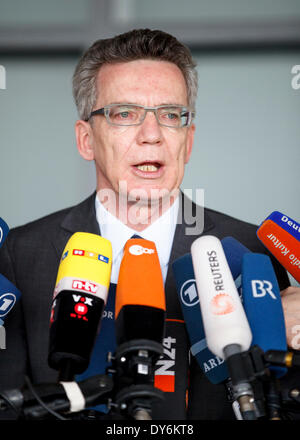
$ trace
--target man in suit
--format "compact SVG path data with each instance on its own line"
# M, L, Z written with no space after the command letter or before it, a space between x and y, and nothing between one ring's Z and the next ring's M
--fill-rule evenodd
M74 73L73 84L74 95L80 118L75 127L78 150L83 159L96 162L97 192L80 204L11 231L0 254L1 272L22 291L22 298L7 320L7 349L1 354L0 383L1 390L21 386L27 374L33 383L57 381L57 373L47 364L50 309L59 262L65 245L72 234L78 231L99 234L112 241L113 253L112 283L117 283L119 266L126 241L134 234L156 242L165 286L167 308L166 339L174 342L175 364L169 372L173 379L173 388L167 391L165 403L154 408L153 415L155 419L183 419L187 417L199 419L229 419L234 417L223 386L210 384L194 361L189 362L189 344L171 269L172 261L190 251L191 244L200 234L210 234L222 238L229 235L233 236L254 252L266 252L256 237L256 227L209 209L202 210L179 192L185 166L191 157L195 128L193 121L197 88L197 76L195 66L188 49L173 37L160 31L137 30L109 39L96 41L83 55ZM288 289L289 282L285 271L274 261L281 289ZM295 291L285 290L285 314L288 330L291 315L289 307L290 298L295 299ZM188 411L186 407L186 392L189 388ZM194 229L194 233L187 235L187 228ZM199 218L204 220L199 231Z

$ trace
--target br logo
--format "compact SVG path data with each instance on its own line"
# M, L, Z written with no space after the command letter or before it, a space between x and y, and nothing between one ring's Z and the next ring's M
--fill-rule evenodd
M273 291L273 286L271 282L266 280L251 280L251 284L253 296L254 297L260 298L269 295L272 299L276 300L276 296Z
M199 302L199 297L197 292L196 283L195 279L191 279L186 281L185 282L182 286L180 292L181 301L187 306L191 307L195 305Z

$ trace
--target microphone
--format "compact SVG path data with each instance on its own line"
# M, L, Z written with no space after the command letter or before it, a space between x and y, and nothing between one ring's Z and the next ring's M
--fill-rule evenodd
M233 278L235 282L236 287L240 295L242 281L242 263L244 254L251 252L247 247L234 238L230 236L221 239L222 245L225 255L227 261Z
M21 296L21 292L5 277L0 273L0 330L8 314L15 305L18 300L19 300ZM5 348L5 341L1 341L1 348Z
M9 228L6 222L0 217L0 249L3 244L8 234L9 230Z
M278 211L274 211L264 220L270 220L272 221L285 230L299 241L300 239L300 224L295 221L294 220Z
M286 350L287 346L284 316L281 301L280 290L272 263L269 256L262 254L250 253L243 256L242 281L243 304L252 332L252 346L258 346L264 352L271 350ZM276 378L279 378L286 374L287 369L282 367L269 364L268 381L264 381L264 385L266 396L266 400L269 411L269 417L272 421L281 419L280 412L281 405L279 387ZM265 357L261 358L266 361Z
M2 332L4 328L2 328L4 321L2 318L4 318L14 306L16 302L20 298L21 292L8 280L4 276L0 274L0 328ZM9 232L9 228L6 222L0 217L0 249L3 244ZM5 337L3 338L1 337L0 345L4 350L5 346Z
M264 220L257 230L257 235L264 245L297 281L300 282L300 224L283 214L275 210L271 215Z
M208 349L203 325L201 312L191 254L187 254L173 261L172 268L176 284L177 291L187 330L191 346L191 353L196 359L200 367L211 383L216 384L223 382L228 378L228 370L226 364L223 359L215 355Z
M274 365L282 366L286 366L288 368L300 368L300 353L298 352L294 352L287 350L284 351L280 350L272 350L272 349L265 352L264 356L264 360Z
M115 313L116 319L116 336L117 344L121 344L136 339L146 339L155 341L161 343L164 336L166 307L165 298L164 285L158 256L155 243L144 239L131 239L126 242L124 249L124 254L121 262L116 292Z
M225 256L221 241L213 236L203 236L194 241L191 247L192 260L194 269L208 348L216 355L226 360L228 369L232 382L234 398L238 401L243 419L256 419L253 390L250 384L241 352L248 351L252 337L250 328Z
M50 334L48 362L50 367L60 371L60 380L73 380L74 375L83 372L88 366L92 349L99 329L102 315L107 299L110 282L112 258L112 249L110 241L98 235L82 232L77 232L71 236L64 249L59 266L54 293L50 321Z
M125 410L136 419L151 419L152 402L163 398L162 391L154 387L154 369L156 361L163 353L162 341L164 336L166 308L164 286L157 250L154 242L142 239L131 239L126 242L121 263L116 291L115 312L117 349L115 355L116 373L116 401L119 409Z
M40 384L33 387L31 383L27 379L27 385L21 389L13 389L0 392L0 410L4 411L11 406L20 416L21 412L25 419L43 419L51 414L60 419L67 420L58 413L65 412L68 414L78 412L96 403L100 403L109 399L109 393L113 387L112 379L108 376L102 375L97 375L82 381L76 382L71 381L65 382Z
M281 300L279 285L270 259L267 255L254 253L250 253L245 255L243 259L242 278L242 286L243 304L252 333L252 345L257 345L265 352L269 350L287 350L285 323ZM283 376L288 371L284 368L278 368L270 366L270 370L272 370L277 377Z

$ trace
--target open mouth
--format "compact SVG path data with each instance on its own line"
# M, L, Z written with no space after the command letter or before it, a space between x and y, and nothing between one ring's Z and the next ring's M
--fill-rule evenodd
M162 173L163 167L163 163L154 161L146 161L137 164L133 166L133 171L134 169L135 174L141 177L158 177Z
M153 163L152 162L150 163L149 164L148 162L140 164L134 166L141 171L146 172L155 172L159 170L161 166L161 164L157 162Z

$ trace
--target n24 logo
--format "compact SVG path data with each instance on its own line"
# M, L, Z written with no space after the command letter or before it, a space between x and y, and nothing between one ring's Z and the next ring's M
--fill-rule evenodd
M176 342L176 338L168 337L164 338L163 345L164 348L163 351L164 354L162 358L158 360L156 364L157 368L155 372L155 386L161 389L166 392L175 392L175 374Z

